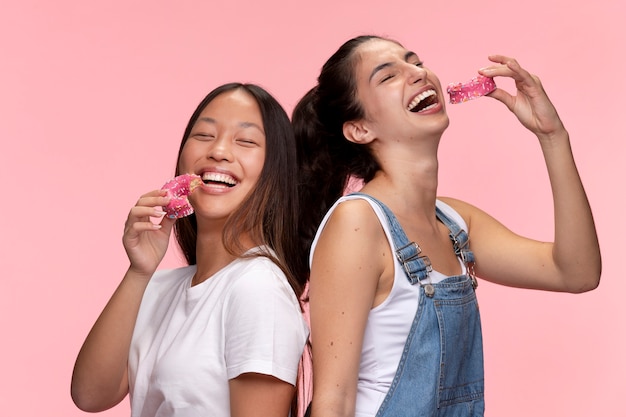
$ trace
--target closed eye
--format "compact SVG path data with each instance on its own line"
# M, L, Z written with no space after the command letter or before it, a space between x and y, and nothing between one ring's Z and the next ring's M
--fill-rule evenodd
M198 140L203 141L207 141L215 138L216 137L212 134L200 132L196 133L193 133L191 137Z
M389 74L384 76L383 76L380 81L380 83L383 83L394 77L394 74Z
M236 139L236 142L242 145L242 146L251 147L257 146L257 142L255 140L244 138L239 138L241 139Z

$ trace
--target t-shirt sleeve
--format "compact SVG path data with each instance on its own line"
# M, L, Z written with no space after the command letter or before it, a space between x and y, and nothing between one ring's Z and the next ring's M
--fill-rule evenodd
M225 307L225 358L228 378L232 379L244 373L252 372L270 375L295 385L299 363L308 334L308 330L294 293L279 269L268 267L267 262L257 262L258 265L243 272L234 284Z

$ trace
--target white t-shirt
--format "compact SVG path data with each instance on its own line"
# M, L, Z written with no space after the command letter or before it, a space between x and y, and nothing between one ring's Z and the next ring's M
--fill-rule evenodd
M151 279L145 292L136 323L129 356L129 382L132 417L193 417L206 416L217 417L230 415L228 380L249 372L271 375L295 385L299 362L308 334L308 328L302 315L298 301L281 270L268 258L257 257L236 260L202 283L191 287L191 280L196 270L195 266L157 272Z
M395 375L406 340L417 309L419 298L419 284L411 285L406 276L402 266L394 255L394 282L389 295L381 304L370 310L365 330L358 377L356 408L355 417L367 417L375 415L388 391ZM341 197L331 208L322 221L312 245L311 259L321 232L334 210L341 202L356 199L364 199L370 203L382 226L389 242L390 248L394 248L390 230L386 216L381 208L370 200L358 195ZM460 227L467 231L466 224L460 215L447 204L437 200L437 207L459 224ZM434 269L429 275L431 283L439 282L447 277ZM465 266L459 257L460 272L465 274ZM311 343L315 343L313 334Z

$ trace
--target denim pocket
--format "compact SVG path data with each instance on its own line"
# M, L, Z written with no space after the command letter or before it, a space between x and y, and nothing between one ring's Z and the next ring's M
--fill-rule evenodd
M484 396L483 351L480 320L475 292L465 285L458 297L454 297L434 300L434 305L440 330L440 342L441 346L439 376L437 394L437 402L439 407L480 399Z

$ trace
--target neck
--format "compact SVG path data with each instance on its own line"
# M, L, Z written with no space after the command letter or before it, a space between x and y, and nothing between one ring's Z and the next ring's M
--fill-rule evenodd
M421 213L429 218L434 216L434 206L437 195L438 177L438 163L436 146L415 146L416 149L408 149L399 146L391 152L383 154L377 154L381 169L372 180L363 188L364 192L369 193L384 200L395 213L410 212L416 214Z
M198 235L196 245L196 258L197 270L195 275L192 280L192 285L196 285L204 281L235 260L238 256L229 253L224 245L223 238L223 225L207 224L198 219ZM251 241L246 235L240 237L242 247L246 250L254 246Z

